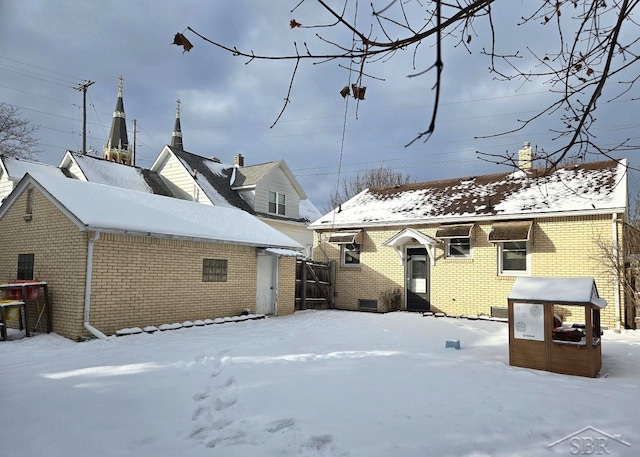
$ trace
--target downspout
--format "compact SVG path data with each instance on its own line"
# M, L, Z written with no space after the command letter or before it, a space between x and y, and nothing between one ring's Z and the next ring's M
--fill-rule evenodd
M275 315L278 316L279 289L279 283L278 285L279 277L279 273L278 275L280 260L280 256L275 256L275 267L273 270L273 282L275 290L274 291L274 296L275 300L274 307Z
M95 231L88 241L87 257L85 290L84 311L84 328L88 330L91 334L100 339L107 339L108 337L97 329L90 325L89 321L91 296L91 290L93 259L93 254L94 242L98 240L101 232Z
M619 259L618 239L617 226L617 213L612 213L612 237L613 251L614 267L615 271L614 278L615 296L614 294L615 314L615 332L621 332L620 292L620 281L619 274L620 276Z

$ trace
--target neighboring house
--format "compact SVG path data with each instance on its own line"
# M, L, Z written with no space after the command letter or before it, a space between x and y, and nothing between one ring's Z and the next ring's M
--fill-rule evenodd
M234 208L207 205L116 187L40 173L25 175L0 208L0 281L16 280L18 268L30 268L32 277L48 283L53 316L53 331L74 340L93 334L97 336L109 335L121 329L237 315L247 308L253 313L288 315L294 311L295 293L295 250L302 249L301 245L248 213Z
M587 276L595 279L600 295L609 302L602 315L603 323L610 327L624 325L625 292L617 273L605 258L612 257L623 266L625 222L628 216L626 161L609 161L566 166L549 173L531 168L531 149L527 143L521 151L521 170L509 173L410 184L365 190L311 225L316 235L315 259L336 261L336 307L345 309L386 311L382 298L398 287L402 296L400 309L441 312L456 315L490 315L506 317L507 297L516 276L565 277ZM573 318L568 310L563 318L569 322Z
M47 164L10 156L0 155L0 202L2 202L11 192L17 183L23 178L26 173L45 173L57 176L64 176L63 172L58 168L53 165Z
M234 159L235 165L223 164L216 158L205 158L172 146L165 146L151 168L168 182L170 189L176 197L213 205L239 208L255 216L298 242L305 247L305 256L310 257L312 253L313 241L313 233L308 230L308 225L322 215L310 201L289 168L283 160L248 166L244 166L244 158L239 153Z

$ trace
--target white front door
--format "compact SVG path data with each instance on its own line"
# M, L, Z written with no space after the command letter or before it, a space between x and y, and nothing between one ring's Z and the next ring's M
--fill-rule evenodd
M269 255L258 255L257 288L256 309L256 313L261 314L276 314L277 278L276 277L278 257Z

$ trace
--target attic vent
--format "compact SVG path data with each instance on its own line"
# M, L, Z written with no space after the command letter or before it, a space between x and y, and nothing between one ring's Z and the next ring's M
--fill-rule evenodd
M26 196L26 210L24 216L23 214L23 218L26 222L31 221L33 212L34 190L33 188L29 188L27 191Z
M219 157L213 156L209 158L211 159L210 160L216 163L221 163L221 159L217 158Z

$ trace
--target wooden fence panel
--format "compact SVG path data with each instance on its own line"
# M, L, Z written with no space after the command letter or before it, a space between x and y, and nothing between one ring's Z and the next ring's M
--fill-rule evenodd
M325 309L334 307L335 263L331 261L325 263L319 262L314 262L303 259L298 259L296 266L296 310L313 309Z

